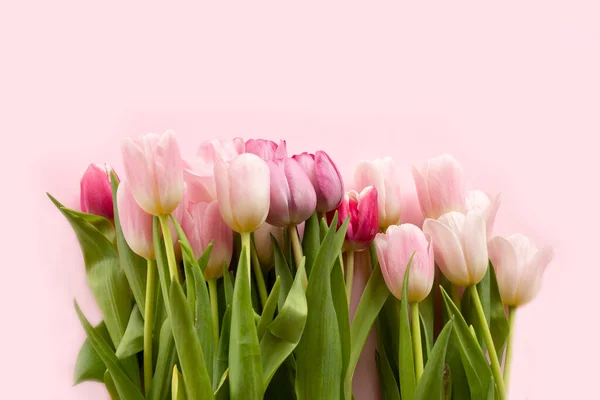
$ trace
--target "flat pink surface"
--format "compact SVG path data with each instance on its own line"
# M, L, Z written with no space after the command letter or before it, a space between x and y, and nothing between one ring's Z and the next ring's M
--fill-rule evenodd
M175 129L186 156L192 156L199 141L217 136L286 138L292 152L325 149L350 177L357 159L392 155L400 166L407 200L414 194L410 166L444 152L452 153L464 166L470 186L505 195L495 230L503 235L519 231L532 236L538 244L554 244L556 252L538 299L518 312L511 399L586 399L594 397L598 387L597 300L600 271L595 255L598 244L599 169L597 136L600 132L600 31L598 2L519 1L481 4L372 2L324 4L320 2L257 2L154 5L147 2L4 2L0 9L0 127L2 134L3 285L0 291L3 399L103 399L108 397L98 383L71 387L74 360L84 336L72 306L75 297L94 322L99 315L86 286L81 255L69 226L44 195L47 190L71 207L78 204L78 178L88 162L108 162L121 170L119 144L122 137Z

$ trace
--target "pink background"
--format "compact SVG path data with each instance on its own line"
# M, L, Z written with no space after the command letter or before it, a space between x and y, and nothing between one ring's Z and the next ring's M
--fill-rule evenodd
M553 244L557 252L538 298L518 313L511 399L590 398L598 386L597 310L595 306L600 271L591 251L598 246L598 146L594 137L600 133L600 11L596 2L512 1L495 4L445 2L398 5L394 2L333 3L285 2L185 5L120 2L110 7L107 2L47 1L38 3L4 2L0 9L0 118L2 133L3 204L3 287L0 291L3 397L18 399L102 399L107 397L99 384L71 386L74 361L84 336L72 307L75 297L93 321L100 316L87 289L80 252L69 226L44 195L47 190L68 205L77 205L79 176L88 162L108 162L121 169L119 142L124 137L175 129L185 156L191 156L201 140L219 136L286 138L292 152L325 148L349 177L357 160L392 154L401 169L407 199L414 190L409 166L446 151L463 163L470 186L504 194L496 232L506 234L520 231L533 237L539 245Z

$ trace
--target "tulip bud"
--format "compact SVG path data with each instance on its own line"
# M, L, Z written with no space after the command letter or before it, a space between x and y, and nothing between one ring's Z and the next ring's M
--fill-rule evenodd
M397 224L400 219L400 187L396 171L395 163L391 157L387 157L369 161L361 161L356 168L355 177L355 182L357 189L361 189L367 186L373 186L377 188L378 199L379 227L384 231L388 226Z
M144 211L154 215L168 215L178 206L181 200L183 191L183 169L180 151L173 132L168 131L161 135L149 134L144 136L140 139L126 139L122 145L125 173L132 193L137 202Z
M425 299L432 289L434 278L434 257L431 237L420 230L417 226L410 224L390 225L385 233L378 233L375 239L375 244L378 258L384 279L391 293L398 299L402 299L403 280L408 263L412 256L407 292L409 302L419 302Z
M422 213L425 218L437 219L443 214L453 211L463 212L466 211L465 198L465 185L463 173L461 166L452 156L447 155L443 155L429 160L426 164L420 171L415 167L413 167L413 175Z
M466 202L466 210L480 210L486 220L486 227L487 237L490 238L492 233L496 217L501 201L501 195L499 194L491 201L488 195L482 191L478 190L472 190L467 193Z
M553 258L553 248L548 246L538 250L534 244L525 236L520 234L516 234L506 237L495 236L489 242L489 255L495 272L502 301L507 306L521 306L532 300L539 292L542 276L547 266Z
M274 265L274 248L272 240L273 236L280 246L283 246L283 228L264 223L254 232L254 242L257 255L261 265L262 270L266 272L270 270Z
M233 249L233 233L221 216L218 203L214 201L210 203L198 203L190 204L184 214L182 227L190 243L195 257L199 258L212 240L213 244L210 256L204 272L206 279L212 279L221 277L223 273L223 264L229 266L232 257Z
M373 240L378 230L377 191L373 186L365 187L360 193L353 190L347 192L337 209L327 213L327 219L331 223L336 210L338 213L338 227L342 225L346 218L350 217L344 245L345 250L359 251L366 249Z
M262 139L251 139L245 142L245 152L254 154L266 161L282 158L287 158L287 152L286 143L283 139L278 146L274 141Z
M270 170L270 208L267 220L269 224L282 227L292 225L296 225L306 220L314 213L316 205L316 193L308 177L297 161L292 158L270 160L267 163Z
M229 164L219 159L216 163L214 172L217 196L221 214L226 223L235 231L241 233L255 231L265 220L269 212L270 196L270 171L265 161L253 154L242 154L235 157Z
M80 203L81 211L87 213L104 217L111 220L114 218L114 214L111 183L110 178L111 167L107 164L103 166L98 164L89 164L80 181Z
M153 216L144 211L138 204L134 198L128 181L124 181L119 184L117 192L117 204L120 222L124 238L133 252L147 259L154 259L155 257L153 242Z
M244 142L242 138L236 138L232 140L215 139L203 142L198 149L196 158L189 162L184 171L184 179L188 187L188 192L189 200L194 203L199 202L211 202L216 199L216 189L214 175L214 166L217 160L221 160L225 162L229 162L238 155L244 153Z
M444 214L438 220L426 219L423 226L423 231L432 236L435 259L442 272L448 280L456 285L466 287L478 283L485 275L488 265L488 257L485 218L479 210L472 210L465 214L454 212Z
M319 212L328 212L336 208L341 202L344 195L344 186L342 177L334 162L331 159L324 151L317 151L314 155L305 152L293 157L303 169L309 178L315 190L317 198L316 210Z

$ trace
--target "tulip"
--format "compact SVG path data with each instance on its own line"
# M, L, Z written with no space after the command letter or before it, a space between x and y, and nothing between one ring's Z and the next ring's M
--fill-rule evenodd
M314 155L305 152L293 157L304 170L313 185L317 198L316 211L323 213L328 212L336 208L341 202L344 195L344 186L342 177L336 165L324 151L317 151Z
M428 296L433 286L434 274L434 257L431 237L413 224L390 225L384 233L378 233L375 239L375 243L377 254L384 279L390 291L396 298L401 299L402 295L403 280L408 263L412 256L407 292L409 302L420 302Z
M119 184L117 192L117 204L120 222L124 237L132 251L141 256L150 260L155 259L153 240L153 216L142 209L134 198L128 181L124 181Z
M88 166L83 175L80 182L80 201L81 211L87 213L104 217L111 220L114 218L114 212L112 194L112 189L110 179L111 168L108 164L102 165L92 163Z
M344 197L337 209L329 212L327 216L328 221L331 222L336 211L338 212L338 228L349 216L350 218L345 240L344 249L352 251L358 251L366 249L373 240L378 230L377 191L376 187L370 186L365 188L359 193L353 190L349 191Z
M314 213L316 205L316 193L308 177L297 161L292 158L269 160L268 165L270 172L270 208L267 220L269 224L277 226L285 226L296 225L306 220Z
M521 306L532 300L537 294L539 290L543 273L553 257L553 250L550 245L539 250L526 236L518 234L505 237L495 236L489 242L489 255L496 274L499 290L503 303L507 306Z
M210 203L198 203L190 204L184 214L182 228L185 233L192 248L195 257L199 258L212 240L213 244L210 256L204 272L206 279L212 279L221 277L223 273L223 264L229 266L232 257L233 249L233 234L231 230L224 221L220 213L218 203L214 201Z
M394 162L391 156L370 161L361 161L356 168L355 177L355 182L357 189L361 189L367 186L373 186L377 189L378 199L379 227L384 231L388 226L397 224L400 219L400 214L401 210L400 203L400 187Z
M446 213L436 220L432 219L426 219L423 226L423 231L431 236L433 240L435 259L442 272L449 281L458 286L469 286L478 283L484 276L487 270L488 262L488 256L485 218L479 210L472 210L464 214L457 212Z
M452 157L448 155L443 155L429 160L421 170L413 166L413 175L422 212L425 218L437 219L442 215L448 212L455 211L462 212L466 211L466 199L464 178L462 169L459 163Z
M282 158L287 158L287 152L286 143L283 139L278 146L274 141L262 139L251 139L245 142L245 152L254 154L266 161Z
M258 258L260 262L261 268L264 272L269 271L274 265L274 248L272 238L276 240L281 247L283 244L283 228L264 223L254 232L254 242Z
M235 231L241 233L248 233L256 230L265 220L269 212L270 196L270 170L265 161L253 154L241 154L228 163L218 159L215 165L214 173L217 197L221 214L225 222Z
M179 205L183 192L183 169L180 151L173 132L168 131L161 135L149 134L138 140L126 139L122 145L125 173L134 198L143 210L154 215L168 215Z
M486 221L486 227L487 237L490 238L492 233L496 217L501 201L501 196L499 193L492 201L486 193L480 190L472 190L467 193L466 202L466 210L472 210L476 209L481 211Z
M221 160L228 163L240 154L244 153L244 142L242 138L236 138L232 140L216 139L203 142L198 149L196 158L187 165L184 171L184 177L185 181L188 186L188 194L190 202L211 202L216 199L216 189L214 175L214 166L217 160Z

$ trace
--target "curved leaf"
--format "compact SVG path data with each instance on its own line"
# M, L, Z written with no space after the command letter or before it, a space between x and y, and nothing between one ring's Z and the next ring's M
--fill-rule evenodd
M116 356L120 359L125 359L142 351L143 350L144 328L144 321L136 304L132 310L128 325L122 340L116 352Z
M450 320L443 329L436 341L422 375L416 390L416 400L440 399L444 393L444 386L443 382L445 362L445 355L453 326Z
M85 381L92 381L103 382L105 379L106 366L102 360L95 351L88 338L86 338L78 354L75 366L74 379L74 386ZM112 347L112 343L104 322L102 321L94 328L99 335Z

